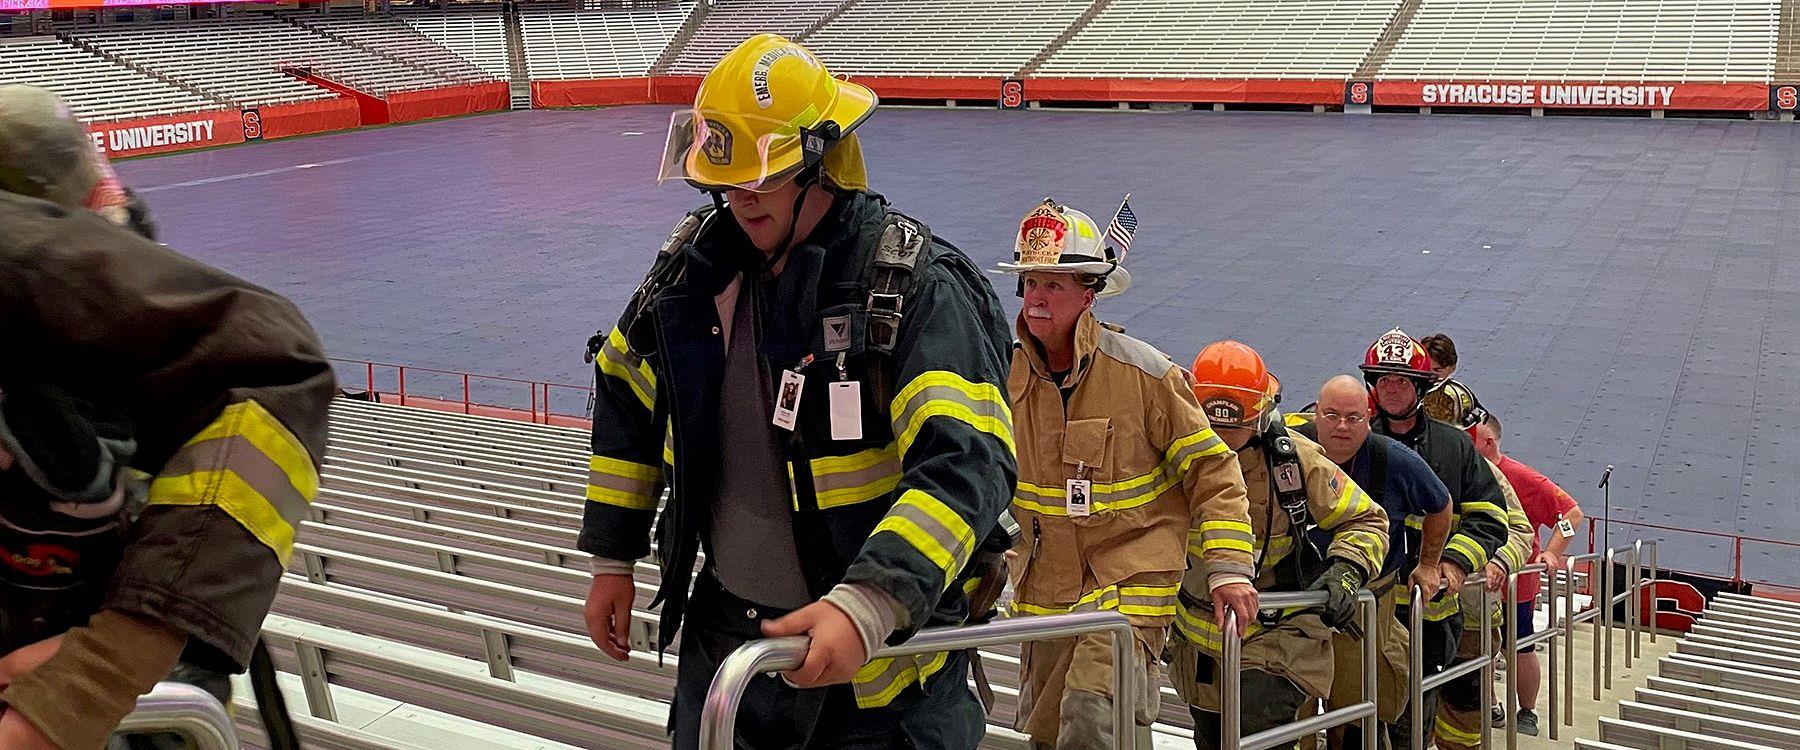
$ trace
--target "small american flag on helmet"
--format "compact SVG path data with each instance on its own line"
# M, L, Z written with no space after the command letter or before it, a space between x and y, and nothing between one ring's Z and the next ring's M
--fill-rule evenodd
M1138 221L1129 206L1129 193L1120 206L1106 232L1107 239L1117 251L1117 260L1122 261L1129 248L1133 236L1138 227Z

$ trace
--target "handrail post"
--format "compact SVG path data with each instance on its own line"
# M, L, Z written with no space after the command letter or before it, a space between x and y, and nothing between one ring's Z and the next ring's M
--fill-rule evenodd
M1651 600L1651 616L1649 626L1651 644L1657 643L1657 614L1658 610L1657 603L1657 558L1659 546L1654 539L1650 545L1650 556L1648 576Z
M1379 607L1378 599L1365 588L1358 593L1359 602L1363 607L1362 615L1364 636L1362 645L1363 689L1364 700L1374 704L1377 708L1361 721L1363 750L1378 750L1378 734L1382 731L1379 721L1379 702L1377 678L1379 653L1378 647Z
M1505 598L1502 611L1504 657L1506 666L1505 686L1506 697L1503 703L1506 709L1507 720L1506 731L1507 750L1517 750L1517 720L1518 716L1517 693L1518 646L1517 637L1519 615L1517 605L1519 572L1512 572L1507 577L1505 585Z
M1630 640L1626 649L1624 665L1626 669L1631 669L1635 657L1641 655L1641 641L1640 612L1642 580L1642 552L1643 544L1641 539L1634 541L1631 562L1631 589L1628 604L1628 621L1630 625Z
M1742 580L1742 537L1736 537L1734 541L1732 582L1734 590L1741 588Z
M1112 646L1114 661L1113 677L1114 737L1115 747L1125 750L1134 750L1137 737L1135 715L1137 657L1135 631L1128 625L1113 628Z
M399 365L398 370L399 401L402 406L406 406L406 367Z
M373 373L374 369L374 362L366 362L366 391L372 399L378 401L374 394L375 394Z
M1548 644L1546 656L1547 668L1544 678L1547 689L1547 717L1550 737L1552 741L1557 741L1559 732L1558 689L1558 643L1553 641ZM1568 622L1566 610L1559 615L1558 585L1555 570L1545 565L1545 575L1549 582L1549 588L1547 596L1548 610L1548 627L1558 634L1553 638L1559 638L1565 642L1569 640Z
M1480 735L1479 745L1483 750L1487 750L1490 746L1492 723L1492 714L1490 708L1493 704L1494 663L1492 617L1492 605L1489 585L1484 576L1478 592L1478 600L1480 616L1479 657L1482 661L1479 695L1481 700L1479 731Z
M470 392L470 376L465 373L462 377L463 403L465 416L471 413Z
M1565 599L1564 606L1566 635L1564 641L1564 705L1563 720L1565 726L1572 726L1574 686L1573 668L1574 660L1574 638L1575 630L1579 623L1575 616L1575 559L1572 557L1565 560L1566 572L1564 595Z
M1235 610L1227 609L1221 651L1222 666L1220 704L1221 750L1239 750L1241 738L1241 642Z
M1410 667L1409 692L1410 750L1423 750L1424 730L1423 688L1424 674L1422 624L1422 611L1425 601L1423 589L1416 584L1411 584L1411 598L1409 606L1409 651Z
M1603 569L1599 584L1600 597L1594 602L1601 607L1595 619L1595 643L1593 685L1593 700L1601 700L1603 675L1606 686L1610 689L1612 656L1612 584L1615 555L1611 548L1607 548L1603 555ZM1590 584L1595 576L1590 571Z

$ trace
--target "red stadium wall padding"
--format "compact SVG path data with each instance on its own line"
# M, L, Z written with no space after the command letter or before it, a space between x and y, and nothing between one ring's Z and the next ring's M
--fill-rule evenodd
M259 108L264 138L280 138L314 133L353 129L363 124L357 102L348 98L335 99L265 106Z
M399 92L389 95L386 99L391 122L398 123L505 109L510 105L509 84L502 82L419 91Z
M1026 98L1034 101L1218 103L1307 104L1342 104L1344 82L1340 80L1171 79L1030 78L1025 83ZM998 82L987 82L989 96L997 95Z
M654 103L651 79L643 77L583 80L545 80L532 82L534 107L562 108Z
M850 80L868 87L885 99L997 99L999 94L999 78L977 78L893 77L883 76L851 76Z
M184 114L91 124L89 130L98 148L110 158L118 158L196 149L245 142L245 136L240 112L232 110Z
M1374 105L1504 108L1560 108L1638 110L1737 111L1767 110L1771 104L1768 84L1696 83L1609 83L1587 82L1470 81L1381 81L1374 82Z
M668 104L689 104L694 101L702 80L702 76L662 76L651 79L653 103Z

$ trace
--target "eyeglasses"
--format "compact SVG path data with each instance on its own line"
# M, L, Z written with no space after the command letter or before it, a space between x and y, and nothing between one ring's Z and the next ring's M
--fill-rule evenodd
M1367 422L1368 416L1361 414L1354 414L1344 415L1332 412L1319 414L1318 419L1322 422L1333 425L1344 424L1354 427Z

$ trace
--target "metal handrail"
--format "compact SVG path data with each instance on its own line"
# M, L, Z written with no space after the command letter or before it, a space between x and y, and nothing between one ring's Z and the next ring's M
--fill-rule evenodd
M121 721L115 731L124 734L173 733L181 735L198 750L238 750L239 746L233 722L225 708L215 697L198 687L182 683L163 682L157 684L151 692L137 698L135 710Z
M1241 690L1242 644L1235 612L1228 612L1221 649L1222 683L1220 694L1221 750L1263 750L1292 743L1300 738L1337 726L1360 720L1362 725L1363 750L1375 750L1379 730L1376 676L1378 608L1375 596L1367 588L1357 592L1359 613L1362 621L1363 698L1361 702L1259 732L1248 737L1241 737ZM1259 610L1316 606L1326 604L1328 595L1322 591L1270 592L1259 594Z
M1456 664L1428 677L1423 677L1423 638L1419 636L1423 627L1423 609L1428 600L1421 587L1412 583L1409 607L1409 655L1411 670L1409 681L1410 730L1412 750L1423 750L1424 734L1423 714L1424 692L1435 690L1452 680L1479 670L1484 673L1483 689L1490 689L1493 677L1492 640L1492 627L1485 621L1480 631L1480 657ZM1465 592L1472 586L1476 587L1479 600L1479 610L1485 619L1491 613L1485 569L1465 578L1461 591ZM1485 738L1491 728L1491 714L1486 707L1492 703L1484 700L1481 715L1481 734ZM1439 592L1447 587L1447 582L1440 581Z
M878 649L869 659L900 657L1068 637L1108 631L1113 635L1113 675L1114 739L1119 750L1135 750L1135 692L1132 688L1137 664L1134 629L1124 616L1113 611L1010 618L975 626L938 628L921 631L902 644ZM803 661L810 641L804 636L752 640L741 646L724 660L714 677L704 703L699 730L699 747L708 750L732 750L735 734L735 724L742 697L751 680L758 675L797 668Z
M1629 602L1626 614L1627 646L1625 653L1624 666L1629 669L1632 664L1630 640L1636 637L1639 619L1636 605L1641 582L1639 575L1638 559L1639 545L1633 544L1609 548L1604 551L1605 570L1602 577L1603 595L1599 600L1604 604L1600 620L1596 628L1596 637L1604 636L1604 646L1595 645L1604 652L1603 675L1596 675L1595 701L1600 699L1599 685L1603 676L1605 690L1611 690L1613 685L1613 629L1616 625L1613 609L1618 604ZM1618 554L1628 554L1627 567L1628 591L1615 591L1613 580L1613 570Z
M1506 605L1503 612L1507 699L1504 703L1508 713L1507 734L1507 750L1517 750L1518 734L1517 720L1518 712L1517 697L1518 654L1520 649L1563 636L1563 626L1558 624L1556 612L1556 579L1554 575L1549 576L1550 623L1546 628L1522 640L1518 638L1518 580L1520 576L1533 573L1546 573L1550 570L1546 563L1533 563L1509 574L1506 581ZM1552 741L1559 740L1556 707L1558 695L1556 676L1557 663L1555 645L1549 647L1548 697L1550 737Z

